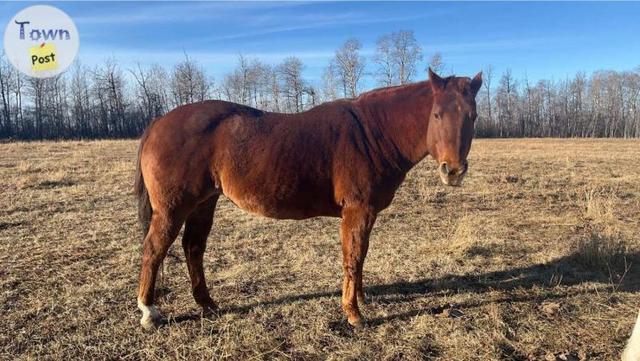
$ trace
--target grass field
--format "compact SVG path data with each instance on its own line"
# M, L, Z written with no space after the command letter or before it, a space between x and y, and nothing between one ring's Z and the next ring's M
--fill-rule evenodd
M617 360L640 306L640 141L606 140L476 140L470 156L470 171L462 188L440 186L432 159L426 160L411 171L391 206L380 215L373 232L363 280L370 302L363 309L369 325L355 334L347 325L340 307L341 261L337 219L321 218L304 221L278 221L256 217L239 210L225 198L219 203L204 265L212 295L222 308L220 317L202 318L192 297L180 241L175 242L165 263L158 306L170 322L153 333L142 332L136 307L137 276L142 252L132 190L136 141L13 143L0 145L0 359L285 359L572 360Z

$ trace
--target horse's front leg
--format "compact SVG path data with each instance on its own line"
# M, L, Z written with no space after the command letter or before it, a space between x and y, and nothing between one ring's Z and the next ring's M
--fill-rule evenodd
M346 314L349 324L358 328L363 326L363 320L358 305L358 298L363 298L362 285L362 272L364 262L368 248L369 236L377 215L369 207L361 206L350 206L343 208L342 213L341 236L343 256L343 267L344 275L342 295L342 305L343 309Z

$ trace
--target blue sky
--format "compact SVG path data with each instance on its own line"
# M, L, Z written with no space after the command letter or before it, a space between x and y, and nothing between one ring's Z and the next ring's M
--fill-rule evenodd
M85 65L99 64L109 57L115 57L123 68L132 67L136 62L169 66L182 59L185 51L218 80L234 67L238 53L275 63L290 55L298 56L306 64L305 77L318 83L323 70L338 47L349 37L357 37L363 43L363 55L370 57L374 52L376 39L381 35L398 30L413 30L425 53L425 59L419 69L424 69L428 58L436 51L440 51L449 70L461 75L472 75L491 63L497 75L509 67L517 78L527 77L533 81L540 79L563 79L581 71L589 73L599 69L630 70L640 65L640 3L566 2L446 2L224 2L56 2L49 3L67 12L75 21L81 36L80 59ZM15 13L30 4L22 2L5 2L0 5L0 23L5 25ZM374 71L374 64L369 60L369 71ZM422 71L418 78L427 77Z

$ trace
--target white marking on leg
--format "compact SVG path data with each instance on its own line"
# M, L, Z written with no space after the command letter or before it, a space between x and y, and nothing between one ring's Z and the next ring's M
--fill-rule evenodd
M640 361L640 313L639 313L633 330L630 338L624 351L622 355L622 361Z
M143 314L140 322L143 328L147 329L151 329L155 327L159 323L161 319L160 313L159 313L154 305L147 306L143 303L141 299L138 298L138 307L142 312Z

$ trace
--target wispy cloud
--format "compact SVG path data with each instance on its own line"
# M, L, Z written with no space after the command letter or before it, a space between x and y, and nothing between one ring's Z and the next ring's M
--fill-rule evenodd
M320 19L305 21L302 19L297 21L297 24L289 25L270 26L247 32L215 36L198 39L198 42L229 40L247 38L266 35L303 30L317 29L339 27L344 27L358 25L382 23L390 23L421 19L426 17L426 15L418 15L395 17L365 17L360 14L350 13L342 14L328 16L324 19Z
M186 39L171 39L183 46L194 44L201 45L205 43L246 39L270 35L317 29L339 29L351 27L387 23L403 23L443 15L449 12L442 9L425 13L397 16L391 16L384 13L352 10L339 12L313 9L299 10L305 6L312 6L316 4L300 2L270 3L209 3L163 4L152 7L133 7L129 9L118 8L106 13L74 16L76 23L89 27L84 33L102 33L105 27L124 25L167 24L185 23L194 24L198 21L197 27L201 29L219 29L227 24L229 30L224 32L216 32L212 35Z
M525 49L539 47L547 47L554 44L563 45L570 41L574 41L580 38L575 36L570 37L560 36L552 37L511 38L507 38L469 42L455 42L436 44L429 44L424 46L425 52L437 52L435 51L454 53L464 53L473 51L496 50L504 50Z
M74 16L74 20L77 24L88 25L96 25L149 24L160 24L192 23L199 20L205 20L226 19L247 12L259 14L263 12L285 7L289 8L305 4L294 2L279 3L267 2L215 2L211 3L203 2L158 3L139 5L135 5L124 2L121 6L106 12L97 13L91 10L85 14Z

